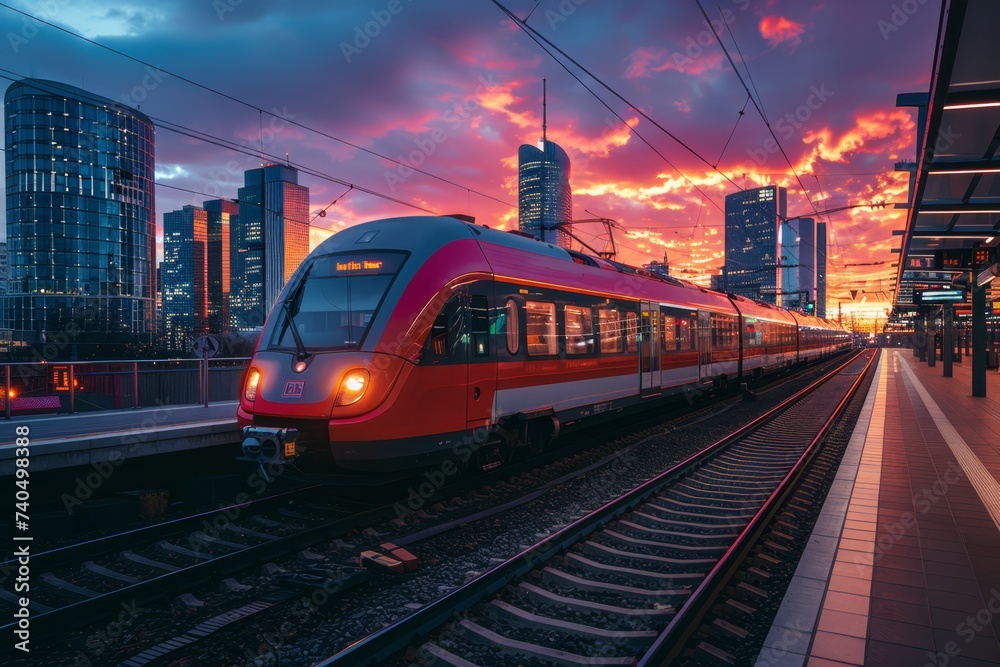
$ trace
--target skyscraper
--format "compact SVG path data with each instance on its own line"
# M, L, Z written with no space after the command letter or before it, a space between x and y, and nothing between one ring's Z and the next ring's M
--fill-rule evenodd
M230 231L239 211L238 201L232 200L217 199L204 202L203 206L207 213L207 230L208 240L207 253L208 297L208 327L210 333L227 333L230 328L230 318L229 307L231 288L231 254Z
M7 231L10 268L8 295L2 299L0 328L11 329L15 348L71 337L73 344L90 344L79 351L90 357L101 344L151 343L154 324L155 219L154 214L154 126L148 117L122 104L58 82L26 78L9 85L5 95L6 134L5 138Z
M291 166L272 164L258 169L248 170L244 173L245 186L238 190L239 211L235 224L230 225L231 272L230 322L233 329L246 331L260 328L284 285L309 252L309 189L298 184L298 171Z
M542 139L538 148L530 145L519 146L518 154L519 230L560 247L569 248L571 237L561 229L547 229L557 223L569 223L572 219L572 197L570 185L570 161L566 152L555 143Z
M783 221L780 226L779 243L782 268L782 281L779 303L786 308L804 310L808 302L815 299L815 224L814 218L797 218Z
M826 288L827 274L827 224L821 222L816 224L816 315L820 317L826 317L826 306L827 292Z
M164 234L163 239L164 259L161 265L162 293L162 314L164 325L165 343L168 349L187 351L196 337L206 334L208 325L208 215L204 209L188 205L181 210L164 214Z
M826 223L815 223L814 218L796 218L782 223L780 244L782 260L782 294L781 305L788 308L806 310L807 304L812 301L815 305L814 315L825 316L826 249Z
M771 186L742 191L727 196L725 203L725 241L724 282L728 291L741 296L774 304L780 303L778 299L782 283L779 261L779 224L786 214L786 188Z

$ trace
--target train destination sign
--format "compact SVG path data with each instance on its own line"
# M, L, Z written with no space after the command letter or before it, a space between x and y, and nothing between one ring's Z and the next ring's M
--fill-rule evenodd
M365 275L391 275L396 273L407 255L400 253L383 252L381 253L349 254L333 255L317 258L313 267L310 271L311 276L331 277L336 276Z

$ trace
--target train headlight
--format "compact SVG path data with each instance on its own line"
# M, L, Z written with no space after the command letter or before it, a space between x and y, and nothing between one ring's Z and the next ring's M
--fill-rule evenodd
M336 402L337 406L345 406L353 404L360 400L364 395L370 381L370 375L368 371L364 369L357 369L347 372L342 379Z
M255 368L251 368L248 373L244 391L244 397L249 402L254 402L256 398L258 386L261 378L261 372Z

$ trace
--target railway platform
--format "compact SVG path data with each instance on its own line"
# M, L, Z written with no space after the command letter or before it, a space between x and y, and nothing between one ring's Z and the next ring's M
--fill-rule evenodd
M31 445L31 466L33 471L50 470L144 456L233 443L240 439L235 418L237 401L226 401L204 405L165 406L124 410L49 416L22 416L0 423L0 476L14 474L15 427L28 425Z
M897 665L965 667L1000 665L1000 402L1000 374L988 373L986 397L972 397L970 364L954 364L954 377L943 377L941 364L930 368L909 350L883 350L877 373L843 462L757 662L757 667L834 667L848 665Z

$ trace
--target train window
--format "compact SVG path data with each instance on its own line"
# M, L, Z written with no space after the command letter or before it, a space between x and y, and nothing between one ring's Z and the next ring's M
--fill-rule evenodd
M617 353L622 351L621 344L621 323L619 311L614 309L598 309L598 322L601 353Z
M270 348L302 348L299 353L315 350L357 347L361 341L406 257L403 253L382 252L378 253L329 255L312 259L308 268L291 290L284 306L277 309L267 340Z
M430 352L435 359L446 358L459 349L464 335L465 321L460 295L454 295L445 305L433 324L430 336Z
M676 325L674 316L661 313L661 329L662 333L661 340L662 352L671 352L678 349L677 342L678 344Z
M553 355L558 354L558 342L556 334L556 319L555 304L531 301L527 301L525 305L527 334L527 351L529 355Z
M628 312L626 315L626 336L627 352L637 352L638 315L634 312Z
M472 333L473 355L477 357L484 357L489 356L489 312L488 301L486 297L481 295L473 295L471 301L472 325Z
M592 353L594 348L593 333L593 322L590 308L575 306L564 306L566 342L566 351L568 355L585 354Z
M519 350L519 325L518 314L519 312L518 305L513 299L509 299L506 304L506 341L508 352L513 355L517 354Z
M696 328L692 326L692 321L685 317L678 317L676 320L677 328L678 350L694 350L693 332Z

